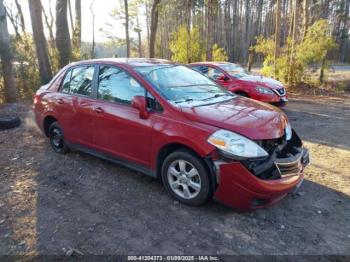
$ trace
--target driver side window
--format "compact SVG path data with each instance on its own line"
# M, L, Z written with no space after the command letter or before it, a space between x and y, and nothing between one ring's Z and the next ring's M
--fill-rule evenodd
M224 74L218 69L207 66L203 66L201 70L203 74L210 78L210 79L217 80L219 78L224 76Z
M117 102L121 103L130 104L134 96L145 96L145 89L128 73L116 67L110 66L101 66L99 70L98 85L98 98L109 101L113 102Z

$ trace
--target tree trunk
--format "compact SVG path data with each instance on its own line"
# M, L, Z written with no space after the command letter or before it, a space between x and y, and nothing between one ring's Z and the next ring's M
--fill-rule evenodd
M46 84L51 80L52 76L51 66L49 60L47 45L46 39L44 34L42 18L42 6L40 0L29 0L29 6L32 28L33 34L39 66L39 71L42 84Z
M248 60L247 67L247 71L250 72L251 72L251 70L254 60L254 52L250 51L249 50Z
M289 65L288 80L288 84L290 85L294 82L295 56L296 29L297 25L296 26L297 20L297 4L298 0L294 0L293 15L292 36L291 45L290 58Z
M57 0L56 3L56 45L58 50L59 56L59 65L61 68L68 64L70 60L71 52L71 47L69 29L67 15L67 0Z
M319 80L322 85L324 82L324 73L326 66L326 55L322 60L322 64L321 66Z
M275 13L276 18L275 23L275 41L274 60L274 74L276 78L277 71L277 67L276 62L279 56L280 46L280 31L281 9L281 0L277 0L276 5L276 15Z
M17 87L14 80L12 62L12 52L10 44L10 38L7 25L7 20L6 11L2 0L0 0L0 55L3 74L4 82L5 98L5 102L12 103L17 101L18 97L18 92Z
M249 38L250 31L249 33L250 19L250 0L245 0L245 13L244 32L244 37L242 37L243 41L243 58L244 62L247 62L248 58L249 41L250 37Z
M186 28L188 36L187 47L187 51L186 49L187 55L188 64L189 63L191 63L191 54L189 53L191 48L191 19L192 1L194 0L186 0L186 17L185 15L186 21Z
M147 31L146 29L147 35L147 46L149 52L150 40L150 21L149 6L149 2L147 1L145 1L145 5L146 19L146 27Z
M129 57L130 57L130 46L129 29L129 19L128 4L128 0L124 0L125 19L125 28L126 44L126 56Z
M50 13L50 18L49 17L44 8L42 6L42 13L44 17L45 24L49 33L50 42L52 43L52 47L55 47L55 45L53 44L55 37L54 38L53 23L53 17ZM52 19L50 20L48 19Z
M81 56L81 26L82 22L81 9L81 0L75 0L75 23L73 35L73 49L77 59L79 59Z
M224 7L224 28L225 44L225 48L227 51L229 57L229 61L233 61L232 57L233 51L231 34L231 15L230 17L231 11L230 6L230 2L229 0L225 0Z
M92 59L95 57L95 14L93 10L94 0L92 0L90 7L90 9L92 16L92 42L91 53L90 55Z
M207 61L211 61L212 59L212 47L214 43L213 44L214 26L215 18L217 14L218 3L217 0L207 0L207 35L206 44L207 42L206 49L206 59Z
M21 5L19 4L18 0L15 0L15 2L17 9L19 18L21 25L22 32L23 34L26 30L25 21L24 22L24 17Z
M137 32L138 38L138 53L139 57L142 57L143 56L142 51L142 43L141 32L139 20L138 14L136 18L137 27L135 31Z
M308 1L310 0L303 0L303 39L304 39L307 33L309 20L308 9Z
M155 54L155 45L156 35L158 23L158 14L159 16L158 5L160 4L161 0L153 0L153 3L151 11L151 20L150 37L149 52L149 56L152 58L154 58Z
M70 0L66 0L69 2L67 2L68 8L69 19L70 25L70 29L73 34L74 31L74 27L73 16L72 11L71 2Z

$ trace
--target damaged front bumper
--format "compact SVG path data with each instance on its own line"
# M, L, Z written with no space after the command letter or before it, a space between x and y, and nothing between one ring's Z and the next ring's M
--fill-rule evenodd
M301 141L294 131L291 141L285 141L271 151L269 158L262 161L238 161L223 159L214 161L216 177L218 184L214 196L215 199L224 204L243 211L260 208L276 203L284 197L291 191L300 186L304 177L303 173L304 169L309 163L309 152L306 148L302 146Z

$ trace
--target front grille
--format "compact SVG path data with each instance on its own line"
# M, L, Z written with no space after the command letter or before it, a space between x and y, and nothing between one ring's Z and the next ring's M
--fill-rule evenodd
M302 167L300 158L296 160L296 161L288 163L281 163L275 162L276 167L279 172L281 176L285 176L286 175L299 173L301 171Z
M302 167L303 150L302 143L300 139L293 129L291 139L287 141L285 135L277 139L255 141L268 152L269 156L267 159L247 160L242 162L247 168L249 170L260 179L269 180L278 179L286 175L299 173L301 171Z
M273 89L278 95L283 96L286 94L285 88L282 88L278 89Z

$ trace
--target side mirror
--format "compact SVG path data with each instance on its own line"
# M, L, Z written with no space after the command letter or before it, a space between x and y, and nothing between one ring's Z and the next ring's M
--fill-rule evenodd
M222 81L225 82L229 80L229 79L226 75L222 74L224 75L220 75L217 79L218 81Z
M141 119L147 119L149 116L149 112L147 110L147 102L145 97L143 96L134 96L131 103L132 107L133 107L138 110L139 110L139 115Z

